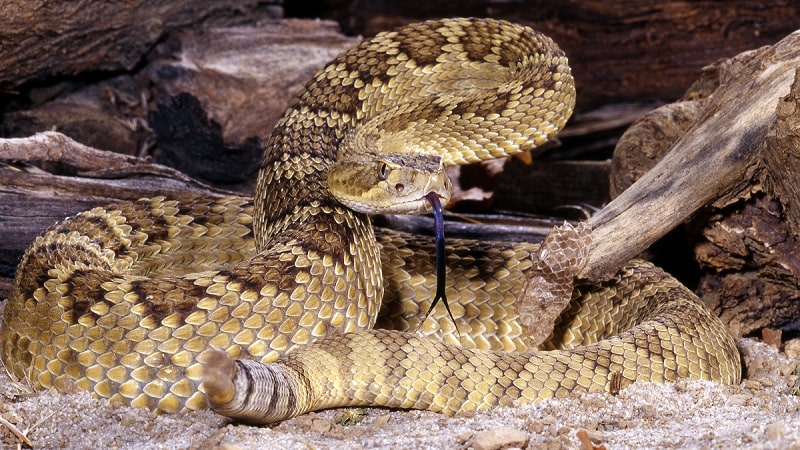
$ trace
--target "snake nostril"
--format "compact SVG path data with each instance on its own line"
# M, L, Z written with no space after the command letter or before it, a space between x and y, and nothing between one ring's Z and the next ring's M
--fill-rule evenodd
M402 192L404 189L404 185L401 183L397 183L395 186L395 188L398 193L402 193Z

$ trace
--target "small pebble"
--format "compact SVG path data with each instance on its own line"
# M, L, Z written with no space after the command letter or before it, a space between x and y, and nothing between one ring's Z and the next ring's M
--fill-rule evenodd
M316 419L311 422L310 427L310 431L320 433L328 432L332 428L332 424L330 421L322 419Z
M746 379L742 381L742 386L748 389L752 389L754 390L762 388L762 384L758 381L749 379Z
M800 338L795 338L797 339L792 339L784 343L784 351L787 357L794 359L800 359Z
M293 419L294 421L295 426L299 427L300 428L310 428L313 424L313 419L311 415L302 415L304 416L300 416Z
M588 407L599 409L607 405L607 401L601 398L597 397L590 397L584 401L585 405Z
M132 426L136 423L137 419L136 415L132 414L121 414L119 421L120 425L127 427L131 427Z
M227 443L223 443L218 447L218 450L245 450L241 446L234 444Z
M508 449L512 447L525 448L529 438L527 434L522 431L508 427L502 427L496 429L479 432L475 435L472 446L475 450L493 450Z
M528 425L527 430L529 432L535 434L542 434L544 431L544 425L542 422L538 421L533 421Z
M645 405L640 409L642 416L646 419L653 419L658 416L658 412L657 410L654 406L650 405Z
M390 414L383 414L379 416L378 416L373 420L373 424L376 425L386 425L390 422L391 416Z
M784 423L780 421L776 421L766 426L765 430L767 437L771 440L776 440L781 437L784 433Z
M462 444L466 443L474 434L474 433L470 431L466 431L458 435L456 438L457 443Z
M728 398L728 404L734 406L745 406L748 402L750 396L746 395L733 395Z

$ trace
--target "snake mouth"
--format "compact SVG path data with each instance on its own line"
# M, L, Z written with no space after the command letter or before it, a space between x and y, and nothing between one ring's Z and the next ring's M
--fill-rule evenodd
M430 178L423 191L426 193L422 199L422 203L425 205L426 213L435 212L437 203L446 206L448 203L452 194L452 183L444 170L442 170Z
M438 191L428 191L424 196L415 199L406 203L404 207L404 211L399 212L403 214L410 214L414 215L421 214L437 214L437 207L441 210L443 206L447 204L451 196L447 192L443 193Z
M440 205L446 204L449 199L449 195L444 195L438 192L434 191L429 191L424 197L428 204L434 214L441 214L442 206Z
M436 207L436 203L442 204L442 208L447 205L449 201L451 196L449 190L442 192L436 190L432 190L427 192L424 196L422 200L430 208L427 212L435 212Z

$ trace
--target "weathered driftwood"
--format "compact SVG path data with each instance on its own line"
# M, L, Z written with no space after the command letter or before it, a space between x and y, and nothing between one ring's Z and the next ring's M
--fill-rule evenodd
M97 83L67 94L60 95L56 93L69 90L73 87L71 82L62 82L54 88L37 90L29 95L36 98L31 108L4 113L0 122L0 132L3 137L26 137L42 131L59 131L90 147L131 155L145 154L154 142L153 133L149 129L146 122L147 96L139 94L144 91L137 86L130 75L122 75L112 79ZM57 96L48 102L43 100L53 95Z
M265 138L291 98L322 64L357 41L340 34L332 22L285 20L254 27L215 28L199 32L184 32L138 75L117 77L55 99L32 109L5 115L5 131L28 136L38 131L53 129L66 131L78 140L136 155L149 137L159 137L155 161L173 162L180 159L183 171L170 169L150 159L99 151L57 133L45 133L22 139L0 139L0 161L12 164L0 165L0 219L3 225L0 235L0 266L7 277L32 239L53 223L79 211L114 202L147 196L198 193L217 195L230 191L215 190L185 175L184 171L210 181L247 174L253 179L261 149L252 139ZM236 155L248 167L235 166ZM148 118L148 104L156 104ZM252 150L242 156L242 148Z
M174 167L198 179L229 186L238 182L246 190L248 181L253 179L262 150L261 143L293 97L318 69L337 54L356 43L358 39L343 36L333 22L300 20L270 21L259 26L214 28L180 33L150 56L153 61L136 74L118 76L80 89L66 82L65 93L31 108L4 114L1 130L6 137L22 137L46 130L57 130L88 146L134 155L152 155L157 162Z
M691 241L684 243L694 256L700 272L697 292L721 317L735 335L748 334L765 327L798 329L800 313L800 218L798 184L800 169L800 80L797 74L800 63L797 48L800 33L794 33L775 46L745 53L707 69L707 76L697 82L679 102L655 110L629 129L621 139L615 153L611 183L614 194L628 189L593 221L609 220L598 228L604 236L624 218L637 221L632 228L637 233L649 231L637 245L644 247L649 237L662 234L662 229L687 220ZM649 217L630 214L617 204L626 199L638 209L643 198L656 211L664 207L665 224L652 223ZM686 190L685 183L696 184L697 199L675 197L673 189ZM615 238L633 242L623 227L614 231ZM656 163L672 147L664 159L673 161L671 167ZM702 201L700 211L692 212L697 201ZM641 223L653 225L655 229L642 227ZM638 183L630 184L647 172Z
M699 281L696 291L705 301L725 322L733 334L738 336L751 334L765 328L780 328L797 331L800 325L800 242L790 226L791 221L787 213L797 205L782 204L774 194L765 191L755 193L751 198L743 199L729 207L704 216L699 240L694 249L695 256L704 272ZM800 125L795 118L795 125Z
M294 96L312 77L314 73L341 52L357 44L361 39L345 36L339 32L337 24L329 21L289 20L273 21L256 26L217 28L185 32L176 37L178 52L163 54L146 69L150 80L155 84L154 98L158 101L184 93L197 97L210 119L220 124L223 138L227 142L241 142L253 136L265 139Z
M49 0L7 0L0 3L0 86L19 86L28 81L89 72L131 70L153 46L168 33L190 25L249 23L262 19L281 16L280 1L270 2L251 0L134 0L122 2L111 2L88 0L69 1Z
M795 32L772 46L753 53L753 59L733 77L717 89L693 127L677 141L659 163L588 221L594 230L594 247L588 264L582 275L591 279L602 278L639 253L701 208L731 194L748 191L759 170L766 179L784 175L784 167L778 173L762 155L772 150L765 147L765 139L776 124L776 109L780 101L789 94L800 60L800 32Z

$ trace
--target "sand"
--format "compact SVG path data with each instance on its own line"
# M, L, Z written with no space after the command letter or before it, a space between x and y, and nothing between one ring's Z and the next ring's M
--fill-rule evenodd
M794 373L799 361L768 345L742 338L738 342L747 370L747 377L740 386L723 386L708 382L684 381L673 384L636 383L614 396L607 394L576 394L568 398L515 407L498 408L487 412L451 417L428 412L367 409L363 421L346 427L335 422L345 414L354 415L354 411L333 410L310 414L270 426L260 427L233 424L209 411L169 415L156 415L141 409L113 406L86 393L30 393L4 375L0 376L0 416L26 434L35 448L200 449L360 449L365 448L424 449L499 448L504 445L532 448L581 448L578 432L584 429L595 445L603 444L610 449L643 448L756 448L773 449L800 448L800 397L790 394L797 377ZM0 446L16 449L21 442L6 426L0 425ZM514 432L523 438L523 442L513 441Z

